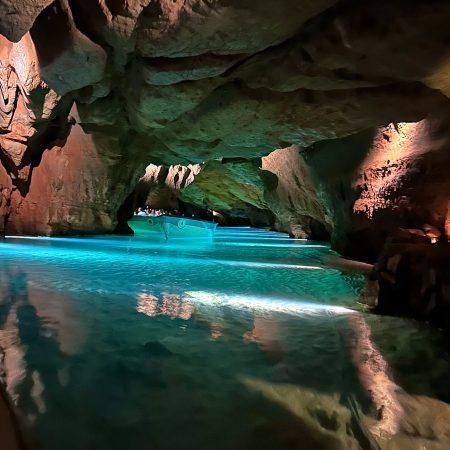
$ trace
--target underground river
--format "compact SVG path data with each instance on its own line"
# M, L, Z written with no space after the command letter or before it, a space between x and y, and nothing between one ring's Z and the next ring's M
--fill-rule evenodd
M0 240L0 342L3 358L3 379L10 398L17 408L32 448L47 450L151 450L165 450L390 449L449 448L450 361L438 333L421 324L401 318L381 317L366 313L357 301L365 279L359 275L347 275L325 264L333 253L325 243L289 239L284 234L246 228L225 228L218 231L213 242L194 243L147 241L135 238L107 236L80 238L7 238Z

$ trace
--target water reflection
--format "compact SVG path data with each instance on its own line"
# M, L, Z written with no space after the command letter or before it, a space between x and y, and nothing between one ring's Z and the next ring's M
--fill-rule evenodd
M431 379L418 347L409 345L418 334L427 350L434 346L427 365L438 364L438 348L407 321L377 321L343 307L355 303L357 296L339 271L291 268L318 265L327 249L305 248L301 251L254 245L238 256L233 245L184 251L174 248L158 250L151 244L108 238L107 245L101 240L84 239L81 246L73 239L46 246L6 244L0 253L0 344L5 350L4 362L7 387L23 413L34 420L32 429L44 450L149 450L211 450L298 450L373 449L364 437L365 428L390 437L380 441L382 450L450 449L450 406L433 398L411 395L404 382L410 371L420 372L421 382L438 384L449 371L441 364L440 376ZM396 348L394 336L404 333L406 343ZM217 260L234 261L240 259L248 264L217 264ZM393 361L408 361L394 368ZM349 399L357 406L352 410Z
M79 352L86 338L86 331L77 320L69 301L60 294L57 295L37 289L30 288L27 274L18 268L5 265L0 275L1 279L0 321L2 325L0 332L0 345L4 353L3 366L7 390L15 404L20 407L27 405L28 417L32 422L37 415L46 413L47 394L46 385L58 388L68 384L70 376L65 357ZM44 370L42 364L43 359L47 362Z
M221 323L217 322L211 322L210 327L210 338L213 340L219 340L223 335L223 326Z
M274 317L260 316L256 316L253 321L253 325L252 329L243 334L244 341L257 343L264 352L265 352L275 360L283 360L283 353L280 338L280 330L278 321Z
M189 320L191 317L195 309L193 302L183 298L179 295L175 294L163 293L160 298L150 293L139 293L136 310L140 313L144 314L150 317L155 317L159 315L167 316L173 319L178 318L184 320Z
M377 410L379 419L376 425L372 426L371 431L375 436L380 436L384 433L391 435L395 435L399 429L399 424L403 418L404 412L399 400L397 393L400 389L395 383L392 378L388 364L376 347L370 339L371 331L364 319L361 315L353 315L350 319L350 323L355 333L355 343L353 355L353 360L358 370L360 381L369 394L371 399Z

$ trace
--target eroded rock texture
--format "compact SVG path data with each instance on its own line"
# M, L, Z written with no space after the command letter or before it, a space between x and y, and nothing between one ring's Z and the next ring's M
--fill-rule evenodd
M450 111L446 110L416 123L394 123L381 128L368 130L346 138L318 143L304 153L312 173L320 200L333 223L332 241L335 247L345 254L360 258L376 258L389 232L400 226L408 228L420 228L424 224L431 224L441 230L445 229L449 214L450 182L447 172L450 163L449 140Z
M449 103L450 87L448 75L450 31L447 25L450 9L449 2L325 0L312 1L188 0L48 1L28 0L0 0L0 231L5 232L47 234L110 231L116 227L118 211L149 163L169 165L205 164L194 183L180 194L194 203L242 214L270 211L273 226L299 236L332 234L334 244L349 255L356 252L352 241L383 234L389 226L423 220L443 228L448 221L448 193L444 171L446 139L443 122ZM272 151L293 146L301 148L301 154L296 150ZM371 257L374 248L360 250Z

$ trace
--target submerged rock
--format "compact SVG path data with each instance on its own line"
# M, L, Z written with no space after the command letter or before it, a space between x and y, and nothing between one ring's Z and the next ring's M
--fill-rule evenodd
M444 329L449 339L450 335L450 245L445 242L435 244L413 243L397 243L393 242L386 245L375 267L375 275L378 280L379 288L378 300L376 310L381 313L402 315L428 321L435 325Z
M168 348L159 342L157 341L150 341L146 343L145 342L144 348L149 357L165 357L172 356L173 354Z
M244 385L262 395L267 399L278 404L294 415L298 423L295 432L293 429L291 438L308 449L327 450L358 450L362 448L352 432L351 413L349 409L340 404L338 396L319 394L299 386L283 384L274 384L251 378L242 378Z

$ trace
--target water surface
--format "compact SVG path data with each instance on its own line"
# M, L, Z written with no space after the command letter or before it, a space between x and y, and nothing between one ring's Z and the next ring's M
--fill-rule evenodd
M285 234L242 228L220 229L213 242L149 241L135 238L107 236L80 238L4 238L0 243L0 343L4 353L5 381L9 393L29 427L35 448L46 450L142 450L146 449L173 450L213 450L375 448L367 430L378 417L379 398L394 398L386 410L396 410L396 389L447 400L447 389L435 387L448 375L448 361L440 356L438 372L431 375L419 368L412 377L408 373L418 357L436 362L440 339L431 331L406 320L371 317L354 310L357 299L354 276L351 283L341 272L324 265L325 257L332 254L327 244L288 239ZM380 380L380 373L385 373L378 398L373 384ZM386 413L381 426L391 431L392 421ZM414 344L400 348L402 332ZM367 364L379 355L387 366Z

